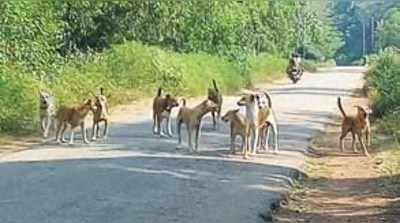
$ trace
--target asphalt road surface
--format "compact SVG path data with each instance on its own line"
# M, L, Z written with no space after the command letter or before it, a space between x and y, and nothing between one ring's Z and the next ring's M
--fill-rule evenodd
M176 149L176 137L169 139L152 136L151 104L123 106L111 114L113 121L110 138L87 145L80 144L79 138L74 146L60 145L50 142L24 151L0 156L0 223L83 223L87 222L106 223L155 223L159 222L200 223L247 223L264 222L259 214L268 214L270 207L289 189L292 178L302 169L304 162L304 153L313 134L322 130L325 124L330 122L333 115L338 115L336 104L337 96L349 97L354 89L362 87L362 68L349 67L324 70L314 74L307 74L296 86L285 81L271 86L258 86L268 89L272 96L273 105L278 118L279 126L280 153L276 156L270 152L259 154L249 160L244 160L238 155L229 155L229 146L228 125L222 124L218 131L212 131L210 117L205 121L200 142L200 153L195 154ZM225 97L224 110L234 108L239 96Z

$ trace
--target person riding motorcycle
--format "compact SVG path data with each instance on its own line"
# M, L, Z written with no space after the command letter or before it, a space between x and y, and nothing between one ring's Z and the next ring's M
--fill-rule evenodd
M286 71L290 79L295 83L299 81L303 73L303 69L301 66L301 58L299 54L295 53L293 53L291 58L289 59L289 63Z

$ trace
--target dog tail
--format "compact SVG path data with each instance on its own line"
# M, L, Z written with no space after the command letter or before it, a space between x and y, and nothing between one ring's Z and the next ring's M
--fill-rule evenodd
M341 99L339 96L337 100L338 107L344 118L345 117L346 119L347 116L345 112L344 111L343 107L342 106Z
M182 99L182 106L185 107L186 105L186 99L182 98L181 101Z
M216 91L219 92L219 90L216 82L215 79L212 79L213 86Z
M159 87L157 92L157 96L160 97L162 93L162 89L163 88Z
M272 100L269 94L265 91L264 93L268 101L268 104L269 108L272 108Z

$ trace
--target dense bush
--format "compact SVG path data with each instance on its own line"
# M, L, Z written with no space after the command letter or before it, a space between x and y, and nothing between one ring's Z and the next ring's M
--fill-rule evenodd
M375 111L377 115L381 116L399 107L400 105L400 55L392 53L382 53L375 61L367 76L367 84L371 90L371 94L375 104Z
M32 76L26 74L14 67L9 67L0 65L0 132L21 132L35 129L38 117L38 113L37 98L39 86L39 82L35 80Z

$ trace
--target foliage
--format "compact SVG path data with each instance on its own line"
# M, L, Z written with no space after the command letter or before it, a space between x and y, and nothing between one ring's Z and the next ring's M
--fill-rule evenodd
M13 67L8 67L0 64L0 132L15 132L28 131L34 129L35 127L34 123L37 123L38 115L36 115L38 110L37 100L37 90L39 87L39 82L32 78L31 76L27 75L20 70Z
M386 13L383 24L378 28L380 46L383 48L392 47L400 48L400 34L399 36L400 30L400 8L393 8Z
M19 1L0 1L0 64L16 64L24 67L35 74L40 78L44 72L53 70L57 58L56 49L56 45L58 40L60 23L57 20L53 5L44 0L34 0L32 1L23 0Z
M375 103L375 109L376 114L380 116L400 106L400 55L395 54L391 53L383 53L377 60L370 70L367 76L367 84L371 91L372 96Z
M0 131L11 132L27 131L37 129L38 109L38 102L37 93L38 89L47 89L54 93L58 104L72 104L79 103L91 96L91 92L97 92L100 85L112 94L110 100L112 105L130 102L139 98L153 96L160 85L167 91L180 96L191 96L204 95L212 79L216 79L221 89L226 93L235 91L249 84L253 80L282 76L286 61L271 55L263 55L259 57L253 57L246 73L236 64L226 59L201 53L197 54L192 53L184 54L132 42L123 44L116 45L105 51L88 57L76 58L69 61L51 81L40 82L13 66L0 66L0 121Z

